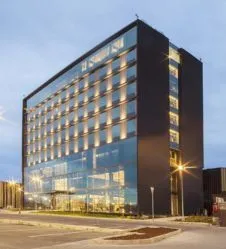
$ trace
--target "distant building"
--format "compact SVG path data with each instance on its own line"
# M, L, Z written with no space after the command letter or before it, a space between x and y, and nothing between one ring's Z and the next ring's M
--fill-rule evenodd
M0 181L0 208L21 208L22 206L22 185L18 183L12 183L8 182Z
M180 178L178 164L184 164L197 167L184 175L184 198L185 214L193 213L203 207L202 171L203 165L203 121L202 62L186 51L173 45L168 38L142 21L137 20L124 28L86 53L38 88L23 100L23 139L22 166L24 187L26 192L25 199L26 207L36 206L36 208L51 208L59 210L67 210L93 212L132 213L151 213L151 194L150 187L154 186L155 200L155 212L159 214L180 214L182 209Z
M207 209L209 213L212 213L212 207L214 203L219 202L219 200L224 201L222 200L226 201L226 168L214 168L210 169L207 169L203 170L203 179L204 199L204 205L206 209Z

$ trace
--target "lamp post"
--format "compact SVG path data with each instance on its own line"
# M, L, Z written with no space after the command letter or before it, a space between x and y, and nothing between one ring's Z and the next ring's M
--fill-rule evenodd
M150 188L152 196L152 220L154 223L154 187L153 186L151 187Z
M180 165L179 164L178 169L180 173L180 177L181 193L181 207L182 213L181 211L182 215L182 219L184 222L184 193L183 178L183 172L185 169L186 168L182 165Z

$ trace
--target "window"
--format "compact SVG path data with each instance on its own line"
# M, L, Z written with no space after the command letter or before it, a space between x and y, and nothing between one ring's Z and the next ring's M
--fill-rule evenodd
M128 103L127 104L127 112L128 116L130 114L136 114L136 104L135 100L133 101L132 101Z
M178 70L175 66L171 65L169 65L169 71L170 75L175 76L173 77L178 78Z
M112 127L112 135L113 139L119 137L120 137L120 125L119 124Z
M126 55L127 64L128 63L130 63L136 60L136 49L135 49L131 51Z
M100 93L106 92L107 88L107 81L105 80L99 84Z
M99 107L101 108L106 106L106 96L104 96L100 98Z
M169 58L172 59L178 63L180 63L180 56L178 52L178 51L171 47L169 47Z
M101 142L105 142L106 140L106 130L102 130L99 132L100 136L100 140Z
M177 109L178 109L178 99L174 98L175 97L170 96L170 107Z
M74 141L70 141L69 146L69 150L70 152L74 152Z
M179 122L179 118L178 115L171 112L170 113L170 124L177 126L178 126Z
M66 90L64 90L61 94L61 100L65 99L66 97Z
M61 135L61 139L64 140L65 140L65 136L66 134L65 130L62 130Z
M78 118L82 118L84 114L84 108L82 107L81 106L78 110Z
M72 137L74 136L74 126L70 126L72 127L69 127L69 136Z
M133 83L128 85L127 88L127 96L133 95L131 96L136 95L136 82Z
M78 133L83 133L83 126L84 126L83 122L79 122L81 123L78 123Z
M91 102L89 103L87 108L88 112L89 113L94 111L94 102Z
M136 78L136 66L135 66L128 68L127 73L127 81L129 81L135 78Z
M112 79L112 84L113 86L119 84L120 82L120 74L117 74L113 76Z
M92 133L88 135L88 145L91 146L94 144L94 133Z
M94 87L92 87L88 89L88 98L92 98L94 95Z
M64 126L65 124L65 116L62 116L61 121L61 126Z
M94 126L94 118L90 118L89 120L88 118L88 129L92 129Z
M79 149L82 149L84 145L84 142L83 137L79 137L78 141L78 145Z
M112 62L112 72L113 72L119 69L120 67L120 58L117 59Z
M172 81L170 81L170 91L174 93L178 94L178 84Z
M75 117L74 113L75 114L74 112L70 112L69 115L69 122L75 121L74 120L74 115Z
M136 132L136 122L134 119L127 122L127 134L133 133Z
M69 89L69 93L70 95L75 93L75 86L73 84Z
M99 71L99 79L104 78L107 74L107 66L102 67Z
M171 130L170 131L170 142L179 144L179 133L175 131Z
M84 94L82 93L80 94L79 94L78 98L78 102L79 104L84 101Z
M120 109L121 108L117 107L113 109L112 110L112 120L117 119L120 117Z
M79 90L82 90L83 89L85 84L84 80L81 80L79 83Z
M115 102L119 100L120 93L118 89L116 92L115 90L112 94L112 102Z
M102 113L100 115L100 124L102 124L106 123L106 112Z
M61 112L64 112L66 108L65 102L64 104L62 104L60 108Z
M89 84L92 84L95 80L95 73L93 73L89 75Z

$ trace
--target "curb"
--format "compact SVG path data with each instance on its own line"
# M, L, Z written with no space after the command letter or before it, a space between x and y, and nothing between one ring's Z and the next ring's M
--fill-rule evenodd
M180 229L175 230L177 231L170 232L166 234L161 235L146 239L142 239L126 240L105 240L108 238L116 237L119 235L112 236L108 236L100 238L94 239L91 241L95 244L103 244L120 245L132 245L145 244L149 244L154 243L181 233L183 231ZM133 234L135 234L130 232L131 233L127 233L123 234L123 236Z
M0 223L9 224L26 225L35 226L52 228L63 229L74 230L79 231L77 230L84 231L91 231L96 232L94 231L103 232L117 234L122 232L124 230L120 229L117 229L103 228L92 226L85 226L71 225L67 225L60 223L49 223L34 221L18 220L4 219L0 219Z

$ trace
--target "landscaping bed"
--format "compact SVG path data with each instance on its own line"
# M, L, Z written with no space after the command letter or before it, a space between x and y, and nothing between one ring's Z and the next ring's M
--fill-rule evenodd
M104 240L133 240L148 239L162 235L164 235L173 232L177 231L177 229L174 229L162 227L147 227L138 229L134 230L130 230L131 234L126 235L122 236L107 238Z

